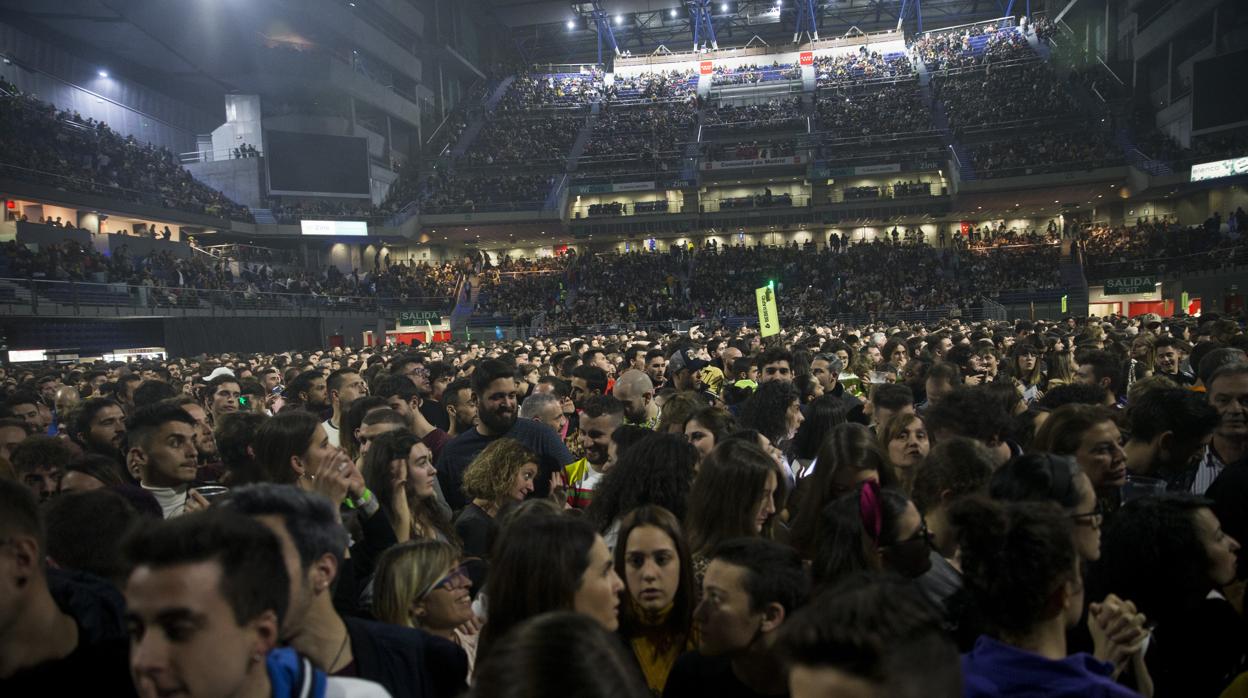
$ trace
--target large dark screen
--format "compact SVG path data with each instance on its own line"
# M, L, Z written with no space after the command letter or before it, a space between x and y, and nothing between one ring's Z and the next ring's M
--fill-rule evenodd
M1248 49L1197 62L1193 68L1193 132L1248 120L1248 100L1238 96L1245 75L1248 75Z
M369 186L367 140L363 138L277 131L265 131L266 142L265 153L267 162L270 192L278 194L318 194L367 197L370 193Z

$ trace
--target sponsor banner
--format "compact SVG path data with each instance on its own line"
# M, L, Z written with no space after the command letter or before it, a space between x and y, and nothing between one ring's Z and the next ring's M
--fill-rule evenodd
M1104 295L1120 295L1152 293L1156 287L1156 279L1150 276L1137 276L1105 279L1104 288Z
M356 236L363 237L368 235L367 223L362 221L336 221L300 220L301 234L311 236Z
M826 165L817 165L811 167L810 176L817 180L825 180L831 177L850 177L860 175L883 175L892 172L900 172L902 168L900 162L890 162L886 165L864 165L857 167L830 167ZM927 170L929 167L906 167L907 170ZM936 166L929 169L935 170Z
M797 165L804 164L807 160L805 155L799 154L794 156L781 157L707 162L703 164L703 170L738 169L764 166Z
M613 192L642 191L654 190L657 184L652 180L647 182L629 182L612 184L611 188Z
M777 304L774 291L769 285L756 289L756 300L759 322L759 335L763 338L780 333L780 327Z
M713 73L713 65L711 61L700 61L700 74L705 75L709 75Z
M1193 165L1191 169L1190 181L1194 182L1248 174L1248 157L1237 158Z
M900 172L902 166L898 163L862 166L854 167L854 174L859 175L863 175Z
M809 51L799 53L799 65L806 66L813 65L813 52Z
M616 192L643 191L648 191L656 189L656 182L651 181L647 182L633 182L579 185L571 187L571 193L578 194L611 193Z

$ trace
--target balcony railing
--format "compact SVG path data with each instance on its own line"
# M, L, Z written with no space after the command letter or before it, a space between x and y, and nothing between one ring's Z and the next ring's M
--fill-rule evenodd
M72 308L73 315L228 315L240 312L267 311L288 315L318 316L328 314L374 314L402 310L435 310L449 314L455 300L449 296L355 296L340 294L289 293L185 288L76 281L0 278L0 305L10 313L26 310L41 314Z

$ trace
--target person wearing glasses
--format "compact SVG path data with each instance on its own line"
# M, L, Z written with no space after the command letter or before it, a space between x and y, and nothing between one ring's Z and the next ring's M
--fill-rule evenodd
M1127 614L1125 625L1134 632L1133 652L1121 661L1112 648L1112 638L1122 629L1109 612L1124 603L1114 596L1092 606L1088 627L1096 650L1093 656L1068 651L1067 630L1078 623L1084 606L1084 586L1080 555L1073 542L1071 515L1052 502L998 502L973 496L956 504L950 516L957 529L965 588L989 628L963 657L964 696L968 698L1038 695L1125 697L1139 694L1116 682L1129 659L1142 694L1152 695L1142 659L1145 637L1140 614Z
M914 504L899 490L880 487L878 481L869 479L858 484L853 491L838 498L822 510L822 533L816 541L812 573L817 587L830 587L852 573L866 571L876 572L891 571L909 579L916 579L930 570L930 535L925 522Z
M472 583L460 552L453 544L437 540L417 540L395 546L386 551L379 561L375 581L373 612L378 621L419 629L452 642L464 650L468 661L468 676L470 683L474 668L478 637L470 593Z
M1071 524L1071 538L1082 568L1100 560L1103 517L1102 504L1091 481L1073 457L1042 453L1024 455L1012 460L995 473L989 487L990 496L995 500L1018 502L1050 502L1059 506ZM1120 604L1109 599L1103 604L1087 604L1086 594L1081 620L1069 630L1067 642L1072 649L1091 651L1100 661L1114 661L1124 666L1133 658L1136 640L1145 631L1132 619L1138 616L1130 595ZM1102 647L1095 646L1095 635L1089 635L1088 617L1094 606L1101 609L1102 623L1121 623L1122 632Z

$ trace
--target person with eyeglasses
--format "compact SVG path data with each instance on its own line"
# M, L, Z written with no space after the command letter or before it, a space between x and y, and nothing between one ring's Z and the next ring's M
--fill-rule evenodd
M916 579L930 570L930 535L925 522L914 504L899 490L881 487L876 479L868 479L858 484L853 491L838 498L821 510L822 533L816 540L812 572L817 587L830 587L852 573L866 571L876 572L891 571L909 579Z
M373 613L377 620L391 624L419 629L452 642L465 651L468 663L468 680L472 679L479 636L470 593L472 585L467 568L457 547L449 543L435 540L418 540L392 547L380 557L374 584Z
M1120 629L1103 615L1110 606L1123 603L1114 596L1094 605L1088 624L1095 648L1093 655L1068 652L1067 631L1080 621L1084 600L1084 585L1079 553L1073 541L1071 516L1054 502L999 502L972 496L956 504L950 516L957 529L965 587L976 609L983 614L988 629L962 658L965 698L1044 695L1057 696L1138 696L1136 692L1116 682L1126 662L1099 659L1111 655L1112 636ZM1151 695L1142 659L1145 635L1137 636L1131 663L1143 695ZM1142 617L1133 613L1128 624L1139 630Z
M1011 502L1050 502L1060 506L1071 525L1071 539L1082 567L1101 559L1101 541L1104 516L1102 504L1090 479L1072 457L1045 453L1025 455L1012 460L995 473L989 487L990 496L995 500ZM1139 615L1129 596L1121 604L1108 597L1103 604L1088 604L1085 596L1085 603L1080 622L1071 627L1067 640L1068 646L1076 649L1090 651L1101 661L1115 661L1119 672L1142 650L1137 644L1146 633L1142 625L1144 617ZM1119 628L1121 632L1110 637L1110 641L1101 648L1095 646L1094 637L1088 634L1087 620L1094 606L1100 609L1101 622Z

